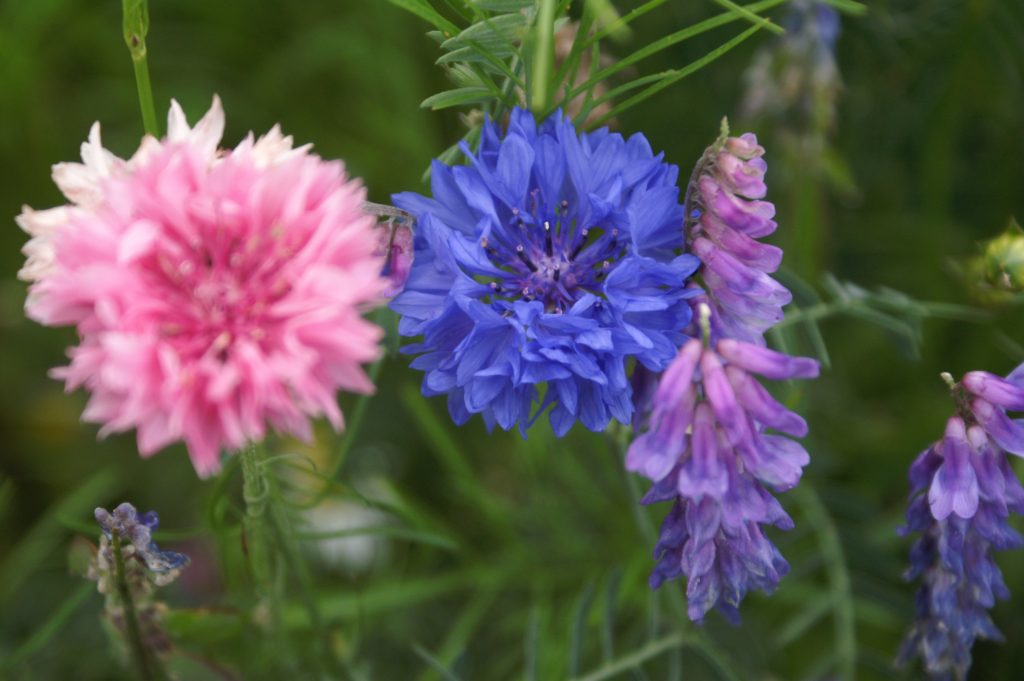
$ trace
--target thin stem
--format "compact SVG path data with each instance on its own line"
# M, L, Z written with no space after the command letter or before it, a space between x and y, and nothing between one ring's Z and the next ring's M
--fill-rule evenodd
M531 86L531 108L536 112L544 112L548 104L548 89L554 57L553 34L554 34L555 0L541 0L540 8L537 21L537 32L536 49L533 64L533 70Z
M585 676L575 677L575 681L601 681L614 678L627 671L641 668L643 664L671 650L685 646L690 641L687 636L678 632L650 642L633 652L616 660Z
M139 98L140 107L145 133L158 138L160 133L156 115L147 58L146 38L149 27L148 0L122 0L123 16L123 29L124 39L132 59Z
M167 678L159 662L152 657L144 642L138 622L133 598L125 575L125 565L120 536L116 530L111 533L111 544L115 562L115 573L116 585L124 615L126 632L133 657L139 670L140 678L144 681L159 681Z

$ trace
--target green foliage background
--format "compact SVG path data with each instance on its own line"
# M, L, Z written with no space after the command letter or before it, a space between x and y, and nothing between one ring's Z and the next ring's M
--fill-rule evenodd
M560 442L539 426L525 442L513 433L488 436L478 421L458 430L449 423L442 400L424 401L404 358L388 356L361 432L345 458L341 482L379 490L400 510L407 536L389 539L390 552L365 573L315 571L314 594L332 628L331 643L359 679L612 678L625 657L652 652L648 663L620 675L632 679L838 679L855 664L857 679L919 678L915 669L894 673L889 665L912 615L912 588L900 581L909 542L896 536L906 496L906 467L918 451L939 436L952 405L937 374L981 368L1003 374L1024 359L1020 307L994 309L986 322L926 320L918 353L901 337L856 317L831 318L821 325L833 366L799 397L811 427L811 463L801 490L783 496L799 527L776 538L794 568L774 597L750 596L739 629L713 615L702 632L679 625L682 592L676 585L652 597L645 586L654 529L667 508L637 510L633 500L640 484L623 474L614 439L576 430ZM781 243L821 243L797 268L816 286L827 271L868 288L894 287L917 299L973 304L951 264L1003 229L1011 214L1024 219L1024 7L1016 0L879 0L861 17L845 17L837 56L844 82L828 175L809 169L774 123L749 122L768 151L770 197L778 203ZM15 279L25 235L8 219L0 246L0 679L128 679L100 624L101 599L67 570L67 546L77 527L89 528L92 508L125 500L160 512L164 527L192 535L167 545L193 552L195 575L166 593L172 606L219 606L215 612L181 612L171 626L197 655L217 647L230 663L247 655L232 608L244 604L237 529L211 529L223 498L238 504L235 478L220 497L214 483L197 481L181 446L141 462L129 435L97 442L94 427L78 423L85 395L67 395L45 372L60 362L74 332L40 328L23 318L24 284ZM440 53L422 21L381 0L270 2L154 0L148 45L158 113L176 96L194 121L219 92L228 114L227 145L276 123L327 158L343 158L381 203L394 191L423 188L423 168L464 131L456 113L420 109L421 100L449 86L433 63ZM120 4L111 0L4 0L0 5L0 213L13 218L23 203L42 209L62 200L48 176L51 163L74 159L92 121L101 120L107 147L129 155L142 135L130 62L121 39ZM744 67L771 35L762 32L709 67L619 117L622 132L641 131L687 173L728 113L737 122ZM1016 599L993 612L1009 643L977 645L973 679L1018 679L1024 666L1024 554L999 557ZM632 37L610 49L624 55L667 32L720 11L710 2L670 2L636 23ZM668 49L641 64L645 74L689 63L733 34L718 33ZM322 455L339 440L321 428ZM218 566L211 555L219 542L230 559ZM799 350L812 352L804 336L794 335Z

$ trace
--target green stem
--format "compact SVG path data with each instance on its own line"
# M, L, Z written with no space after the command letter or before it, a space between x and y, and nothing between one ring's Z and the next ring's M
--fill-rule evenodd
M262 453L257 445L250 445L240 453L243 473L243 496L246 506L245 525L247 551L257 594L262 598L269 597L272 591L272 566L267 534L266 511L269 494L268 484L261 467Z
M136 614L134 602L125 574L125 562L121 546L121 538L115 530L111 535L111 542L115 563L115 573L116 585L124 615L126 632L132 654L138 668L140 677L144 681L161 681L168 678L159 663L150 653L144 642Z
M537 23L536 51L534 55L531 88L531 108L536 112L545 112L548 102L548 91L554 56L553 36L554 32L555 10L555 0L541 0Z
M124 39L132 59L145 133L158 138L160 133L156 115L147 58L146 38L149 27L148 0L122 0L123 16L123 29Z
M270 657L279 672L287 669L294 661L289 651L287 638L283 623L282 585L276 578L279 573L275 568L279 556L278 545L272 542L273 531L271 514L268 510L271 493L271 482L266 473L265 453L261 445L251 444L240 453L243 476L243 498L247 507L243 523L248 557L257 599L256 609L267 612L266 628L270 635L270 642L275 648Z

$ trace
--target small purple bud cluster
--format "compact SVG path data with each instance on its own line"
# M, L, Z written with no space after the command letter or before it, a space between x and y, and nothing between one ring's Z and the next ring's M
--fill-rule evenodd
M1005 379L985 372L969 372L958 385L947 373L942 376L950 384L959 412L948 420L944 437L920 454L909 470L912 496L904 532L921 533L912 550L907 579L922 578L917 598L917 618L899 655L902 662L920 655L929 674L938 679L965 679L971 664L971 648L977 638L1002 640L988 613L996 600L1010 597L992 552L1024 546L1024 538L1009 526L1009 512L1024 513L1024 491L1004 453L1024 455L1024 425L1008 417L1005 410L1024 411L1024 364Z
M713 343L690 339L664 374L656 390L646 432L634 441L627 455L627 468L655 481L643 503L674 500L674 506L664 521L654 555L658 562L650 578L652 588L686 575L690 618L698 622L716 605L731 621L738 621L738 605L750 588L772 592L789 566L762 531L766 524L789 530L794 524L769 490L784 491L796 485L809 458L802 446L785 435L800 438L808 433L805 421L776 401L752 374L776 380L817 377L819 368L814 359L792 357L743 341L724 339ZM700 308L707 329L707 305ZM767 434L769 428L784 435Z
M763 332L783 319L782 307L791 301L791 292L768 275L778 269L782 258L782 249L756 240L774 232L777 227L773 203L762 200L766 195L764 150L752 133L730 138L725 132L716 143L707 149L694 171L687 194L688 244L702 262L701 276L712 312L712 324L715 335L764 345Z
M155 511L139 514L132 504L125 502L115 508L113 512L109 512L102 508L95 509L95 517L103 532L100 554L105 554L104 559L113 566L113 555L110 543L115 534L121 539L123 552L127 563L129 558L135 559L144 566L150 580L157 586L168 584L176 579L184 567L188 565L189 559L186 555L171 551L161 551L152 539L151 534L158 526L159 519Z
M139 514L132 504L121 503L112 513L102 508L95 509L95 517L102 530L99 546L89 567L88 577L97 582L98 591L105 595L104 613L116 631L126 636L129 629L125 598L130 599L135 618L145 647L157 653L167 653L173 646L161 623L165 606L154 598L155 587L168 584L176 579L189 562L188 557L181 553L160 550L152 539L151 533L157 528L159 520L155 511ZM120 552L123 569L119 575L115 543Z

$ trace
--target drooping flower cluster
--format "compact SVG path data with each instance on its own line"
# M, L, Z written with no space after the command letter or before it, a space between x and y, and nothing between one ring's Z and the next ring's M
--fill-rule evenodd
M1024 513L1024 491L1005 454L1024 455L1024 424L1008 417L1005 410L1024 411L1024 364L1005 379L982 371L969 372L958 385L947 373L943 376L951 385L959 413L948 420L944 437L920 454L909 470L912 493L905 532L921 533L912 550L907 579L922 579L917 598L917 618L899 655L903 662L920 655L927 671L936 679L966 679L971 663L971 649L976 639L1003 639L987 612L997 601L1010 596L992 553L1024 545L1024 538L1008 525L1009 513Z
M151 511L140 515L132 504L124 502L110 512L102 508L95 509L95 517L102 530L100 542L88 570L88 577L97 582L98 591L105 596L104 612L117 631L125 636L128 629L125 598L131 598L131 608L146 647L157 652L164 652L172 646L161 622L163 605L154 599L154 587L167 585L175 580L189 563L189 558L184 554L162 550L153 542L151 534L158 527L159 519L155 512ZM119 574L115 543L120 554L122 570Z
M688 189L687 204L688 239L693 253L702 260L701 278L713 311L712 324L716 335L764 345L764 331L783 319L782 309L792 298L790 291L768 275L779 268L783 252L777 247L756 241L776 231L775 209L772 203L763 200L768 190L763 178L768 167L763 159L764 150L752 133L730 138L724 130L718 141L706 150L696 167Z
M236 450L265 436L267 426L307 439L311 436L310 418L325 414L337 429L344 423L334 395L338 389L369 393L373 387L360 365L379 356L380 329L360 318L363 311L380 300L385 287L373 218L361 211L365 192L359 183L348 179L340 162L325 162L274 129L261 138L246 137L233 151L218 151L225 117L218 100L194 128L189 127L179 106L172 102L166 140L146 139L130 160L120 160L102 148L97 125L82 149L83 164L59 164L53 177L71 203L48 211L24 210L18 221L32 235L22 276L33 281L26 307L29 315L46 326L76 325L81 343L70 350L71 364L54 372L71 390L83 385L92 395L82 418L102 425L101 435L136 428L139 451L146 456L177 440L185 440L196 471L203 477L219 469L221 449Z
M789 530L794 524L769 490L784 491L796 485L809 458L802 446L788 437L806 436L806 421L777 402L752 374L775 380L817 377L819 366L814 359L787 356L752 343L728 338L710 341L709 307L703 305L705 341L690 339L663 375L654 395L646 431L633 442L627 455L627 468L655 481L643 503L675 502L664 522L654 556L658 562L650 578L652 588L686 575L690 618L698 622L715 606L734 622L738 617L738 605L750 589L772 592L789 566L763 532L768 524Z
M745 118L771 116L791 127L794 123L820 133L827 132L835 121L835 102L842 85L835 54L836 43L840 33L840 16L835 7L819 0L794 0L782 22L786 32L759 50L744 75L746 90L742 108Z
M404 350L419 355L411 365L424 371L423 394L447 395L450 414L459 425L478 412L489 426L526 428L548 404L554 432L564 435L577 420L591 430L601 431L612 418L628 424L635 408L626 371L629 358L654 371L664 370L684 340L691 313L684 300L698 293L685 284L700 262L684 253L677 167L665 163L639 134L626 139L605 129L579 135L569 120L558 113L537 126L530 111L514 110L504 137L494 122L485 123L478 152L462 147L472 165L450 167L436 161L432 168L432 199L408 192L394 197L394 202L416 218L415 259L405 290L391 304L402 316L400 332L423 339Z

